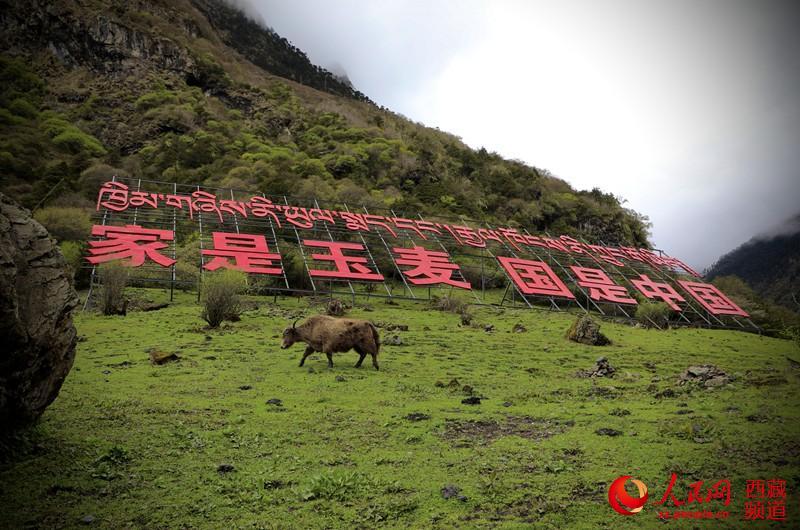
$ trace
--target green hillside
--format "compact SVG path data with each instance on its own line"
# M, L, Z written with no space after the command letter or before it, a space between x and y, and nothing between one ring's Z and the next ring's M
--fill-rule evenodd
M0 190L29 206L91 206L99 183L115 174L174 182L203 184L386 207L399 212L466 216L475 219L585 237L611 245L648 246L647 218L624 207L619 198L599 190L578 191L546 171L486 151L470 149L453 135L415 123L371 102L366 96L311 63L303 53L273 31L261 27L218 0L121 2L62 0L51 4L1 1L0 40L4 55L0 63Z
M686 509L730 510L727 521L695 521L701 528L766 528L743 518L746 480L786 479L788 528L800 515L796 509L800 447L800 348L791 342L738 332L689 329L658 331L604 323L612 346L592 347L568 342L563 336L574 315L501 308L475 309L475 326L462 327L458 316L409 302L388 306L378 301L358 305L349 315L379 323L384 343L381 354L381 371L354 368L355 353L336 355L334 369L327 369L324 356L314 355L299 369L302 346L279 350L281 330L297 317L321 311L304 299L254 299L240 321L213 331L205 330L194 297L184 293L170 308L110 318L84 312L76 319L80 340L75 365L60 394L38 425L14 445L14 463L0 466L0 498L4 528L78 528L88 516L101 528L660 528L656 505L674 472L679 475L675 496L685 499L689 482L730 479L734 496L726 509L720 500ZM648 484L652 501L634 518L614 514L605 497L611 480L628 473ZM679 384L681 372L696 364L712 364L728 374L730 382L709 388L690 382ZM617 368L613 378L578 378L602 354ZM149 364L148 350L177 354L180 360L160 366ZM386 324L408 325L408 331L387 331ZM471 394L482 399L476 406L461 403ZM158 302L157 290L143 294ZM511 332L518 323L528 331Z

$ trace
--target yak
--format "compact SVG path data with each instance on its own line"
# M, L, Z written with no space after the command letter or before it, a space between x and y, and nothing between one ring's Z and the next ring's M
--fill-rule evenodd
M299 364L302 368L307 357L316 351L325 353L328 360L328 367L333 368L332 353L347 352L353 348L360 356L354 367L360 367L367 354L371 355L374 368L379 369L377 358L380 346L379 336L377 330L373 324L364 320L344 318L336 318L325 315L316 315L309 318L298 326L297 321L283 331L281 349L287 349L296 342L304 342L307 346Z

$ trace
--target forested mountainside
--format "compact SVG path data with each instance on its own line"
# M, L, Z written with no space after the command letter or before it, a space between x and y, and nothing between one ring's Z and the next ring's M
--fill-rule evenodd
M797 313L800 309L800 229L770 237L756 237L721 257L709 270L705 275L710 279L724 276L735 275L742 279L753 288L755 292L767 299L791 309ZM799 229L800 227L800 213L786 224Z
M620 199L597 188L579 192L544 170L467 146L454 135L423 126L379 106L330 73L312 64L304 53L270 29L256 23L219 0L142 0L119 3L105 0L16 1L0 0L1 91L0 98L0 189L30 208L45 200L45 206L89 207L100 183L114 174L185 183L196 183L352 203L429 215L460 216L487 222L523 226L532 230L577 235L608 244L648 246L648 218L624 207Z

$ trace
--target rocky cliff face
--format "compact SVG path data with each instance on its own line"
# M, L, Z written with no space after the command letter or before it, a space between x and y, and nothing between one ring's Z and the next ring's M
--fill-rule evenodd
M173 40L147 32L141 31L119 20L115 20L102 13L91 14L71 8L68 3L60 3L32 1L22 10L12 2L0 1L0 47L11 52L35 49L44 46L67 66L90 65L98 71L109 72L126 70L144 58L160 68L185 72L193 72L194 62L191 56Z
M22 424L38 418L56 397L73 363L75 353L76 333L72 320L72 311L79 301L70 281L65 261L54 241L40 224L32 219L29 211L19 206L0 193L0 335L4 339L0 357L0 423L3 427Z

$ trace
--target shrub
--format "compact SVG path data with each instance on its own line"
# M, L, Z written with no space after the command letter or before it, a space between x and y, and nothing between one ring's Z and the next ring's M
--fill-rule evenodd
M21 98L15 98L9 106L9 110L14 114L21 117L31 119L36 118L38 111L35 106L25 99Z
M431 301L433 308L440 311L450 312L460 314L466 311L468 304L463 299L456 296L448 295L443 296L434 296Z
M462 325L470 325L473 317L469 310L469 304L461 298L451 295L446 295L444 296L434 296L431 301L431 304L433 308L440 311L451 312L460 315Z
M113 262L100 266L99 273L101 284L100 309L104 315L113 315L118 314L125 315L127 307L127 303L124 294L127 285L129 274L128 268L118 263Z
M83 152L87 152L92 155L101 156L107 154L107 152L100 142L93 136L87 134L75 127L70 127L53 138L53 143L57 146L62 147L74 154Z
M327 473L313 476L307 484L299 492L302 500L306 501L316 499L326 499L344 501L351 499L370 486L370 481L363 475L357 472L343 471L345 472L335 471Z
M202 303L203 307L201 316L211 328L216 328L225 320L237 320L241 312L241 294L246 286L246 276L242 272L231 270L222 270L224 271L207 274L204 278L203 285Z
M668 325L671 308L666 304L662 302L641 302L638 307L635 316L638 322L643 326L647 328L658 327L663 328Z
M86 210L80 208L70 207L47 207L36 211L34 214L34 218L45 227L52 236L60 242L67 241L84 241L88 236L91 229L91 220L90 216Z
M68 266L71 277L74 279L77 271L80 270L82 254L81 243L74 241L65 241L59 245L61 252Z
M174 92L163 90L156 91L144 94L137 99L135 103L136 109L140 111L145 111L168 104L178 104L178 98Z

